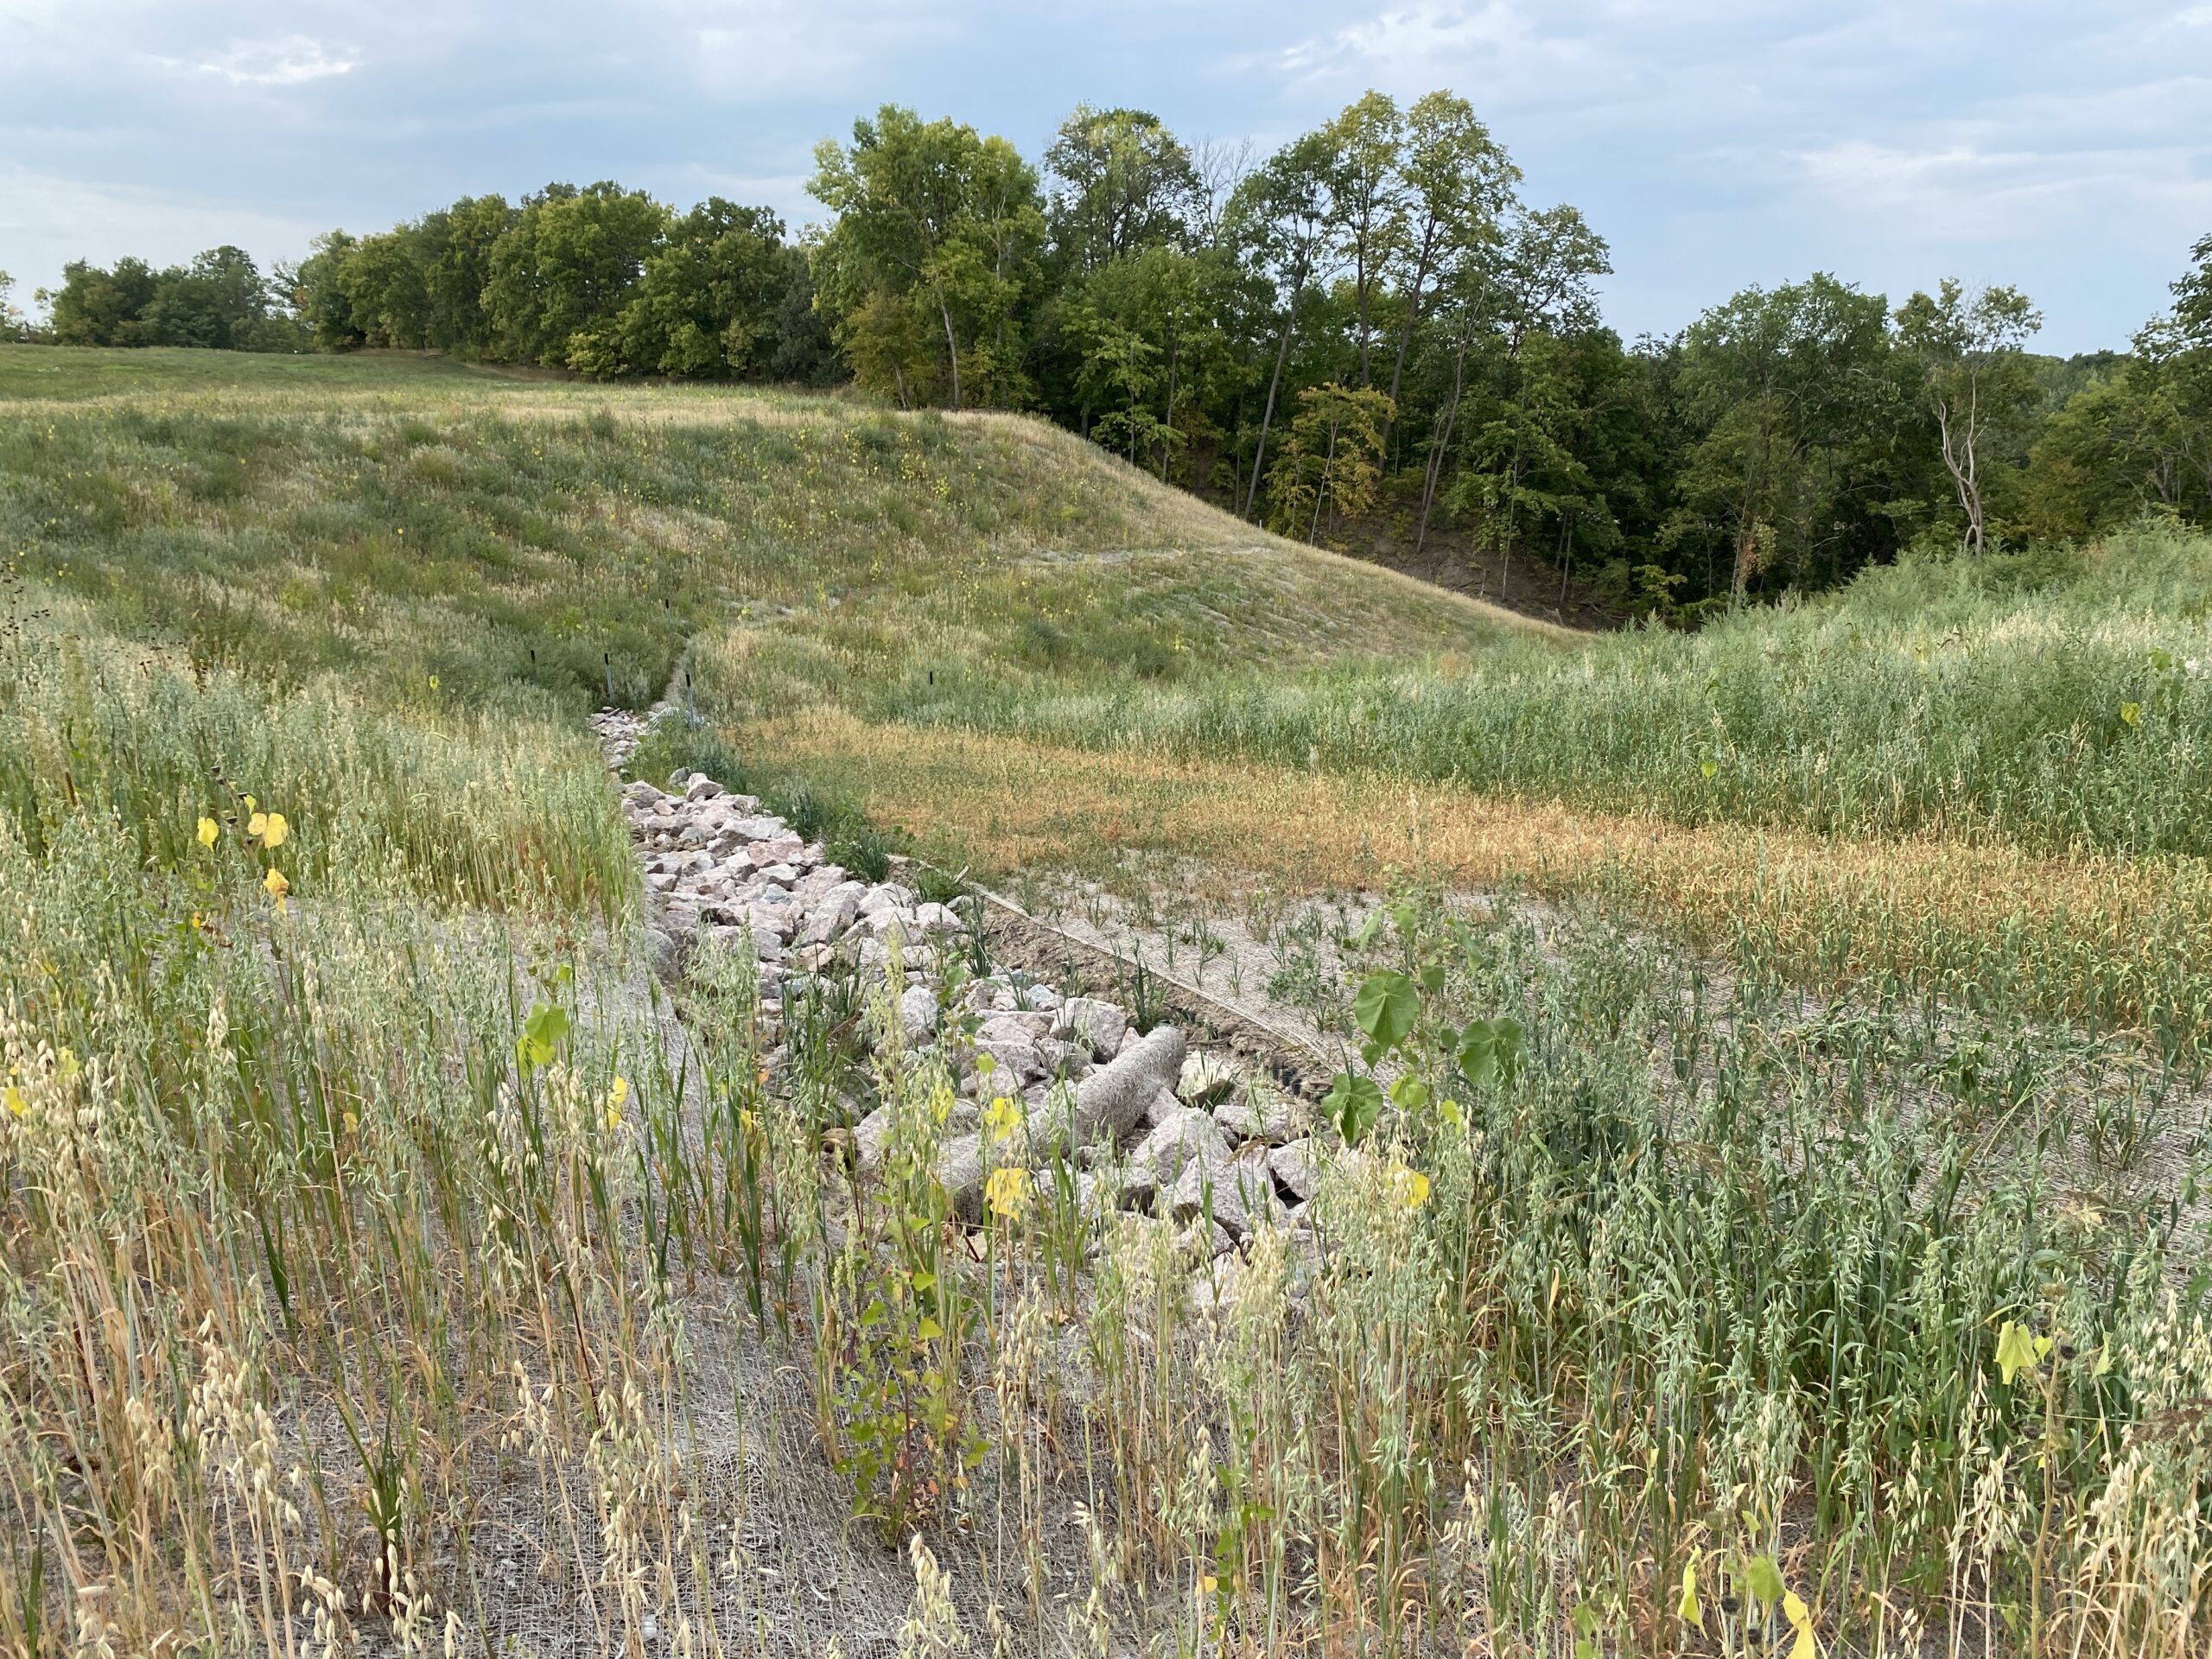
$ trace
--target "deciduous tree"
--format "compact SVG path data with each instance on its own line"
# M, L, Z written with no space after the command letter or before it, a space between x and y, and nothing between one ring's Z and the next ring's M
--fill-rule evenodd
M856 121L849 149L827 140L817 148L810 192L839 216L817 248L813 271L821 296L837 319L836 334L861 380L911 404L945 397L952 406L1019 404L1027 389L1021 362L1030 309L1040 288L1045 222L1035 174L1007 142L945 119L925 124L912 110L886 105L874 118ZM933 331L937 341L931 363L918 348Z
M2040 327L2041 317L2024 294L2012 287L1988 287L1969 293L1959 282L1946 278L1935 296L1918 291L1896 313L1900 338L1922 366L1925 395L1935 421L1943 463L1949 474L1966 521L1965 543L1969 551L1980 552L1986 543L1984 466L1993 436L2017 427L2040 396L2022 351L2024 341Z

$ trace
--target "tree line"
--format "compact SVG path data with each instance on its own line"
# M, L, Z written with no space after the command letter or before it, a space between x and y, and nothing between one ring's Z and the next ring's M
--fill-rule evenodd
M331 350L395 346L608 377L853 384L904 407L1039 410L1138 466L1289 536L1384 555L1464 556L1520 603L1577 575L1614 608L1681 619L1750 596L1826 586L1923 541L1981 551L2037 539L2082 538L2148 512L2212 523L2212 236L2127 351L2060 360L2029 350L2041 319L2026 295L1943 281L1897 305L1827 275L1738 293L1672 336L1625 341L1601 319L1595 285L1611 270L1606 242L1573 207L1529 201L1517 168L1465 99L1437 91L1405 105L1374 92L1274 152L1184 142L1146 111L1077 108L1034 166L1005 139L889 105L817 149L810 189L828 219L796 238L772 213L713 198L685 213L611 182L468 198L377 235L331 232L302 264L262 276L232 247L158 273L138 261L67 266L46 333L60 342Z

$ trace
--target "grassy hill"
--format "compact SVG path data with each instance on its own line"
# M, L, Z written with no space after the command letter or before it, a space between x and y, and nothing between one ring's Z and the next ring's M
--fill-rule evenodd
M732 1620L694 1650L746 1653L750 1569L697 1460L733 1398L732 1354L810 1378L814 1456L778 1477L823 1484L926 1452L973 1474L930 1500L1044 1578L1043 1488L1080 1494L1095 1529L1053 1561L1093 1587L1083 1652L1152 1635L1395 1651L1463 1622L1544 1650L1770 1652L1813 1630L1824 1650L2179 1654L2203 1627L2203 1455L2188 1427L2212 1387L2199 1198L2212 1169L2202 1078L2212 1028L2212 545L2149 528L2094 549L1884 570L1821 603L1742 614L1696 634L1573 635L1253 531L1037 422L889 413L836 398L524 380L417 358L0 351L0 1649L110 1649L283 1652L311 1625L447 1629L472 1654L512 1563L587 1603L609 1650L679 1612L677 1578L729 1586ZM925 1179L866 1200L836 1156L856 1091L943 1129L937 1078L903 1070L858 979L760 1024L747 965L708 954L660 1005L645 970L633 849L585 711L673 694L700 709L650 740L651 765L706 754L777 789L851 801L947 862L1129 880L1126 854L1160 854L1275 898L1386 887L1400 902L1343 944L1403 1071L1321 1214L1330 1251L1256 1244L1210 1322L1172 1257L1050 1192L956 1249ZM503 1532L515 1504L563 1516L570 1560ZM1043 1652L1066 1630L1057 1587L1007 1616ZM1351 1036L1352 984L1322 998Z

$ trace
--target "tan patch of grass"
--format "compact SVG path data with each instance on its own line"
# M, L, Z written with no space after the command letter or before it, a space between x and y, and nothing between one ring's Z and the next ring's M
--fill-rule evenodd
M1714 946L1748 932L1809 981L1834 985L1895 975L1910 982L1993 992L2006 987L2036 1007L2172 1030L2193 1042L2212 1030L2212 999L2198 964L2212 959L2212 875L2199 860L2037 856L2008 848L1934 840L1844 841L1726 826L1692 828L1389 778L1173 759L1141 752L1078 750L951 730L875 725L826 709L776 723L759 733L762 752L788 758L863 798L872 815L996 873L1044 867L1103 869L1128 850L1187 856L1266 880L1286 893L1378 886L1402 877L1481 887L1516 881L1554 895L1603 891L1692 941Z

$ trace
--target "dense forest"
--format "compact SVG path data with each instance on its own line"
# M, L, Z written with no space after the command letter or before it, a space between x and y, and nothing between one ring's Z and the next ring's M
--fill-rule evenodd
M1390 557L1441 544L1522 605L1577 583L1613 611L1682 621L1742 599L1829 586L1915 543L1975 551L2088 537L2149 513L2212 523L2212 235L2127 350L2060 360L2029 350L2041 320L2027 295L1941 281L1897 304L1825 274L1729 296L1670 337L1624 341L1601 320L1595 284L1611 270L1605 239L1571 206L1530 203L1512 161L1465 99L1439 91L1405 106L1374 92L1275 152L1184 143L1143 111L1078 108L1035 166L1004 139L889 105L817 149L811 188L827 222L796 238L773 213L714 198L684 213L612 182L466 199L378 234L328 233L302 264L263 275L238 248L216 248L181 268L73 264L36 327L0 305L0 329L59 343L338 351L391 346L598 376L855 385L900 406L1039 410L1140 466L1291 536Z

